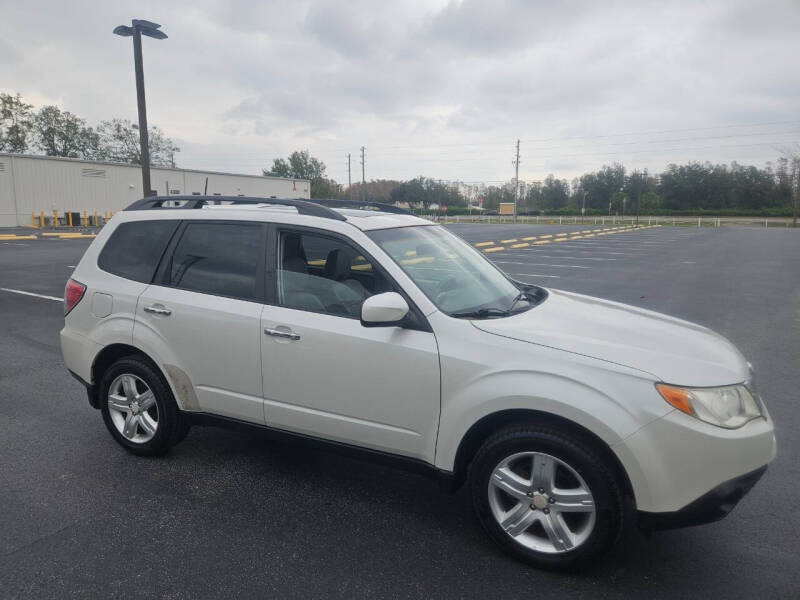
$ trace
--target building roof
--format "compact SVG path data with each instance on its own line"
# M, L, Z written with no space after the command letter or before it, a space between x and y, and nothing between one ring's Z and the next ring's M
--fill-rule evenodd
M91 165L100 165L133 168L139 169L141 165L130 163L126 163L107 161L97 161L75 158L40 155L11 153L6 153L0 152L0 157L5 157L54 161L59 161ZM310 180L297 178L272 176L271 175L249 174L235 173L195 169L176 168L151 165L151 170L155 170L168 171L184 173L194 173L204 175L215 175L254 178L263 178L275 180L288 181L305 182L310 184Z

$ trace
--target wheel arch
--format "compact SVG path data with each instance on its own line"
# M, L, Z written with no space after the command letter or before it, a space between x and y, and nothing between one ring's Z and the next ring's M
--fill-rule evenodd
M625 468L615 453L605 441L584 426L559 415L533 409L507 409L488 414L476 422L469 428L459 444L455 458L452 482L455 489L461 486L467 477L472 460L480 447L494 432L506 426L526 422L555 426L578 436L582 441L598 451L608 463L622 486L624 494L635 501L635 496L632 484Z
M93 408L99 409L100 405L99 390L100 386L100 382L106 370L117 361L125 357L136 356L140 357L150 364L162 378L165 384L171 389L172 387L168 379L163 371L152 357L142 350L129 344L121 343L116 343L106 346L97 353L92 363L91 370L91 380L90 403Z

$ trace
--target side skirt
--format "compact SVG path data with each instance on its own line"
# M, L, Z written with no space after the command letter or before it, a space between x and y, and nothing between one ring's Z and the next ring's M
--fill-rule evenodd
M457 490L456 479L452 472L441 470L421 460L317 437L232 418L200 412L181 412L181 416L187 419L192 426L211 426L242 431L256 432L276 441L293 444L300 444L321 452L329 452L424 475L436 481L444 492L453 493Z

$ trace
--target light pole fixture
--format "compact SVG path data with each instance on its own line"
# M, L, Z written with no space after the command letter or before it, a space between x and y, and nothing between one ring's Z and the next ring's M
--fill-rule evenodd
M133 37L133 41L138 113L143 193L144 197L154 195L151 189L149 147L145 97L142 55L141 36L143 35L161 40L169 37L160 29L161 25L145 20L133 19L131 26L120 25L113 29L113 33L125 37Z

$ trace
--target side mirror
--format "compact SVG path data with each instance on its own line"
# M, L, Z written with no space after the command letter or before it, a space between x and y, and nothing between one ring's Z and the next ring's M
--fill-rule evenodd
M386 292L369 297L363 302L361 312L361 324L366 327L393 326L398 326L409 312L409 306L403 297L399 294L395 292Z

